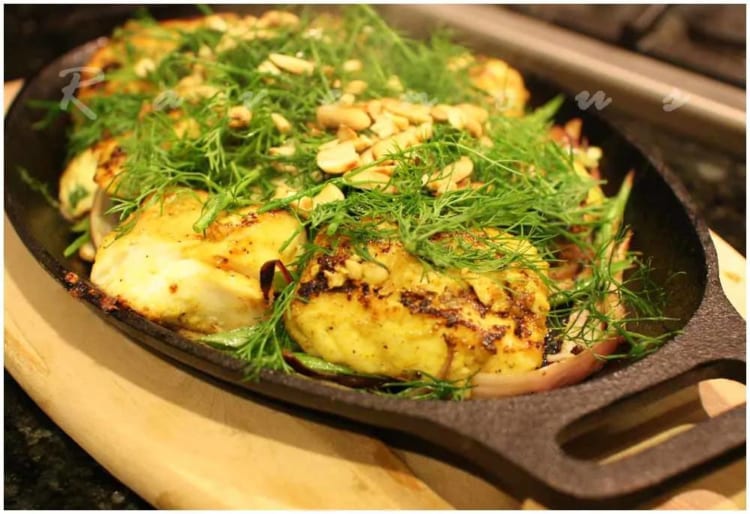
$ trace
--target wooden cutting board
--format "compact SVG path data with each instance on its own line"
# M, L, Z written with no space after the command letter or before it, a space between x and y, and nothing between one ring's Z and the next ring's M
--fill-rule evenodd
M156 507L210 509L227 508L334 509L541 508L532 498L520 501L473 475L429 456L391 448L374 437L362 435L259 401L227 391L214 382L186 372L131 341L89 311L84 304L70 297L34 260L5 219L5 367L55 422L109 471ZM744 457L648 505L670 508L745 508L745 461ZM701 383L695 392L701 415L714 415L745 401L745 387L733 382L720 380ZM720 255L722 282L734 305L745 315L745 260L722 240L715 238ZM11 92L6 84L6 107ZM660 432L651 441L667 437Z

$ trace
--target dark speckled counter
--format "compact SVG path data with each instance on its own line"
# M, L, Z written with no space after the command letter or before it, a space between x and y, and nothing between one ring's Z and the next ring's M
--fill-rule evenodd
M4 507L9 509L148 509L149 505L110 474L95 461L44 414L6 371L4 375L4 398L5 402L4 433L5 454Z

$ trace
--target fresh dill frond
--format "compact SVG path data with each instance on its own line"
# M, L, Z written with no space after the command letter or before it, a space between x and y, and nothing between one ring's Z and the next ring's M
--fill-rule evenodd
M87 216L75 224L71 228L71 232L75 234L79 234L73 242L65 248L63 255L67 258L73 256L83 246L91 241L90 224L90 220Z
M73 156L92 146L104 138L122 134L134 129L138 123L138 115L143 103L149 96L139 93L114 93L107 96L96 96L87 101L89 107L96 115L95 119L82 121L73 127L69 138L68 145L69 156Z
M78 184L71 190L68 196L68 201L70 208L74 210L76 208L80 201L87 197L89 193L84 187Z
M61 103L57 101L37 100L33 99L26 102L26 105L30 108L36 110L44 111L44 116L39 120L32 124L32 128L35 130L42 130L49 127L65 113L65 110L61 108Z
M467 397L470 393L472 386L470 377L465 379L455 381L440 379L423 372L420 372L418 378L411 380L395 382L390 382L382 385L377 392L391 396L420 400L447 400L460 401Z
M208 192L202 211L193 224L195 233L204 233L221 213L252 205L262 212L292 208L294 201L314 196L331 183L346 193L343 200L318 206L300 219L309 241L292 267L294 279L277 294L265 318L253 326L203 337L201 341L226 350L248 363L247 376L256 378L260 369L291 371L283 352L297 349L283 323L307 261L326 250L315 245L316 236L323 233L333 242L345 240L366 260L368 242L383 240L398 242L428 268L488 273L513 266L535 271L549 293L548 330L564 339L570 318L585 310L592 314L574 338L589 347L600 341L602 325L628 342L627 357L640 357L652 351L675 333L671 330L640 330L644 325L666 327L659 288L649 282L647 266L633 254L613 263L610 250L626 236L622 221L629 190L627 183L615 197L589 201L591 192L604 182L576 170L573 150L549 138L562 97L522 116L509 116L497 106L498 99L472 85L470 72L456 65L469 51L451 41L450 33L438 30L426 41L414 40L393 30L368 6L342 8L339 18L317 17L303 9L298 27L234 33L219 26L169 29L144 16L113 33L112 44L123 61L121 67L107 72L107 87L86 97L87 106L97 115L93 120L78 118L71 130L69 148L71 156L105 139L115 139L126 160L109 190L123 235L134 225L141 210L160 201L176 187ZM399 98L424 107L467 102L489 111L483 139L445 123L433 123L431 138L407 148L394 148L389 154L344 176L323 175L315 160L321 146L337 137L312 125L318 107L340 101L353 80L367 84L357 100ZM390 383L383 390L393 395L414 398L459 399L468 393L468 382L453 383L422 373L417 380ZM472 160L474 186L434 195L425 189L425 179L464 157ZM586 272L565 286L547 274L548 265L558 263L561 245L572 245L584 256ZM397 193L357 189L350 178L386 162L394 169L389 184ZM304 59L316 64L310 75L268 72L268 58L273 53ZM623 319L598 309L609 294L617 295L629 310ZM158 58L130 42L133 37L149 38L164 53ZM246 108L248 118L241 128L232 122L231 108ZM87 242L85 231L69 248L71 254ZM280 182L294 192L281 198L274 193ZM281 113L289 128L280 131L275 121ZM57 113L52 109L39 125L48 125ZM625 266L630 269L623 280L618 279ZM212 12L207 6L197 6L205 14Z
M197 4L196 6L200 13L204 15L205 16L212 15L213 11L209 5L203 4Z
M59 208L59 201L55 198L53 196L49 188L49 184L41 181L31 175L29 171L24 167L19 166L17 169L22 181L33 191L41 195L49 205L56 209Z
M250 326L220 333L202 336L200 340L209 344L231 351L233 355L248 363L245 369L245 375L248 380L255 380L263 369L291 372L292 368L286 363L283 352L296 350L298 346L287 333L283 323L283 318L288 308L295 296L295 291L300 277L295 277L276 295L267 317ZM304 261L313 255L309 252L298 257L298 261Z

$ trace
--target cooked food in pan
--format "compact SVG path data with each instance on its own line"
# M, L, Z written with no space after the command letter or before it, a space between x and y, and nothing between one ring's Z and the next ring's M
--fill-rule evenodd
M60 178L59 207L78 235L67 251L93 263L90 280L118 304L200 342L221 348L246 361L249 377L264 369L297 372L382 394L416 398L495 397L541 391L581 381L613 357L639 357L657 348L668 335L643 335L630 329L634 322L660 316L653 291L637 293L634 281L646 268L629 249L631 233L622 220L633 177L629 173L616 194L607 198L599 171L602 150L589 144L579 119L553 126L557 100L533 111L527 107L529 96L520 73L499 59L474 55L439 32L424 43L401 37L367 7L353 7L331 16L271 10L259 17L209 13L197 19L157 22L145 16L126 24L96 51L82 75L77 97L94 116L73 107L69 161Z

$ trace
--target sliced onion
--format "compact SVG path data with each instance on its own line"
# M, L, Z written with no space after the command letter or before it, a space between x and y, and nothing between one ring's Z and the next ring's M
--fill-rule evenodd
M494 398L546 391L565 386L574 384L581 381L604 366L605 360L601 358L614 352L620 342L620 337L613 337L594 346L572 357L533 371L519 375L503 375L492 373L478 373L473 379L472 398Z
M95 248L100 246L105 236L114 230L118 224L118 219L114 214L105 214L112 206L111 197L101 188L97 188L90 213L90 229L91 239Z
M606 361L603 357L612 354L623 340L620 336L610 335L606 339L578 354L524 374L510 376L492 373L477 373L472 380L473 387L471 398L494 398L541 392L578 383L600 369ZM625 315L624 308L616 292L613 288L598 308L602 312L610 312L620 319ZM610 250L613 260L617 262L625 258L632 234L629 232L621 243ZM569 328L582 328L590 315L585 310L571 316ZM622 270L614 277L617 282L622 281ZM599 325L602 335L606 334L606 327Z

